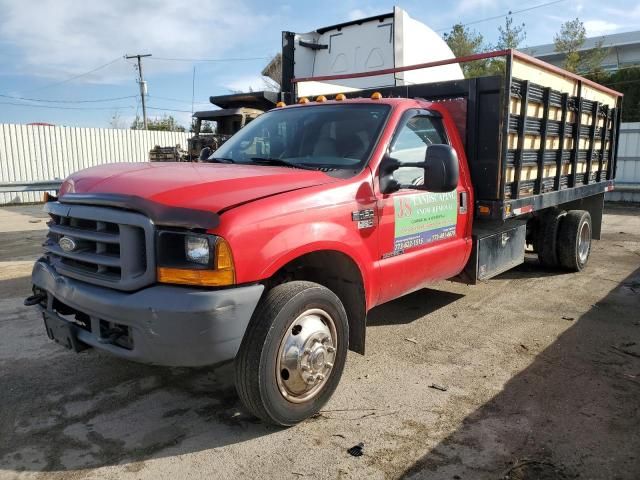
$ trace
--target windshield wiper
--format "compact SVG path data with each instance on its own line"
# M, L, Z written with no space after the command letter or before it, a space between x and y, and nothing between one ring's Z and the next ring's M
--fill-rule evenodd
M279 166L283 166L302 169L309 170L317 170L310 166L287 161L282 159L274 158L252 157L251 160L253 163Z
M226 164L236 163L235 161L229 158L214 157L210 157L205 161L215 163L228 163Z

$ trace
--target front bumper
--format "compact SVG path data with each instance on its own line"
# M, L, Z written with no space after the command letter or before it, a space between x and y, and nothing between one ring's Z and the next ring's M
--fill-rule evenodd
M170 366L203 366L233 359L237 352L250 319L265 287L259 284L220 290L208 290L165 285L156 285L131 293L100 287L59 275L43 258L35 263L32 274L32 282L36 288L46 292L46 300L39 305L45 317L52 318L72 324L72 329L80 342L129 360L145 363ZM126 346L115 343L108 335L108 326L115 326L127 331L128 342ZM67 317L70 310L80 314L86 320L80 327Z

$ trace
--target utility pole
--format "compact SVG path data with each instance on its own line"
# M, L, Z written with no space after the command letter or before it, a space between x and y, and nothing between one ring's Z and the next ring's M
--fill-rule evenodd
M143 113L143 126L146 131L147 127L147 119L145 98L146 92L146 83L143 78L143 75L141 58L146 57L151 57L153 54L139 54L135 55L128 55L124 58L129 59L137 58L138 65L139 79L139 85L140 89L141 101Z

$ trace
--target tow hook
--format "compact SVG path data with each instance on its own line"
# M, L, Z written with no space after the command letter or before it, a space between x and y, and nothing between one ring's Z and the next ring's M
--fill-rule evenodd
M23 302L25 306L33 306L38 304L45 300L47 298L45 294L41 293L36 293L26 298Z

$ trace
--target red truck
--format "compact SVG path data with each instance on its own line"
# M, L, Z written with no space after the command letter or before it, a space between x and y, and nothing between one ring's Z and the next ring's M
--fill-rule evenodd
M104 165L77 172L65 180L57 198L50 198L44 207L51 217L44 255L33 267L33 294L24 303L40 307L49 337L75 351L93 347L125 359L160 365L199 366L234 360L238 393L246 408L261 419L280 425L294 425L318 411L332 395L341 377L348 349L364 354L367 311L444 278L476 283L524 262L526 248L536 252L544 265L580 271L588 261L592 238L599 238L605 192L613 188L620 103L619 93L511 50L485 56L505 59L504 75L378 89L310 99L302 98L261 115L218 149L207 164L132 164Z

